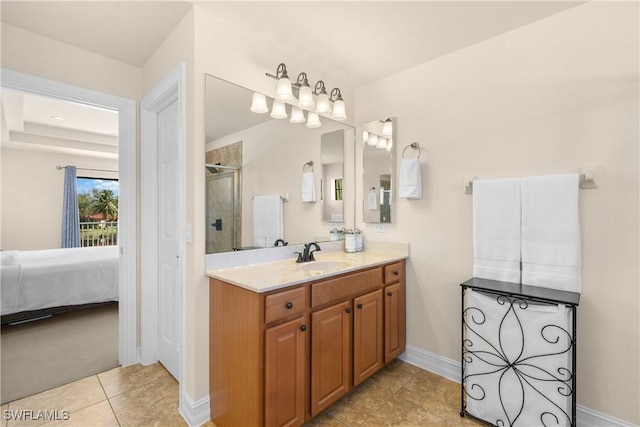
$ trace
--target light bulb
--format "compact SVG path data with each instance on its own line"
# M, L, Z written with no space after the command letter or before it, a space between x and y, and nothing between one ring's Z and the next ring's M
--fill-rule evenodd
M290 122L293 123L301 123L305 122L305 118L302 110L295 106L293 106L292 105Z
M324 93L320 93L317 97L316 108L316 114L330 114L331 112L331 107L328 96L325 91Z
M266 101L266 95L256 92L253 93L252 104L249 110L255 113L265 113L269 111Z
M299 92L298 108L307 110L311 110L315 108L315 104L311 88L307 85L308 86L301 86Z
M333 111L331 117L332 118L336 120L344 120L347 118L345 110L345 104L343 100L338 100L334 102Z
M309 112L308 115L306 127L311 128L317 128L321 126L321 123L319 119L318 115L312 112Z
M277 87L276 95L275 99L280 102L285 103L297 104L297 100L294 96L292 92L292 88L290 80L286 77L283 77L278 80Z
M382 135L386 137L390 137L392 136L393 128L392 122L390 118L389 118L384 121L382 129Z
M274 100L271 113L270 115L272 118L281 119L287 118L287 115L285 105L281 102Z
M376 146L378 143L378 135L374 134L370 134L369 137L367 144L371 146Z

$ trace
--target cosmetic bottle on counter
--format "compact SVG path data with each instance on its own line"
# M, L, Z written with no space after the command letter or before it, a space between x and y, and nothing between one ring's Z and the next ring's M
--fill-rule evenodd
M356 235L354 230L353 229L349 229L345 231L345 244L344 248L345 252L351 253L352 252L356 252Z

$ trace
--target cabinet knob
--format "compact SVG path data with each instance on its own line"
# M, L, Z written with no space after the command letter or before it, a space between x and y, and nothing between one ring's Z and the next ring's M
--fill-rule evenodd
M292 309L293 307L293 303L291 302L287 302L285 305L286 308L288 309Z
M358 304L357 307L358 309L362 309L363 307L363 305L362 304Z
M387 293L388 296L392 296L394 294L390 291L388 292Z
M300 330L304 332L305 330L306 332L307 326L303 324L303 325L300 326Z
M352 310L351 307L348 307L345 309L346 313L351 313Z
M398 270L395 270L391 273L395 276L398 276L399 275L399 271Z

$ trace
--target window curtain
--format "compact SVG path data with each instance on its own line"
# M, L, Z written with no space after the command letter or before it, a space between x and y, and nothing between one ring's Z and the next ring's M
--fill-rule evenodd
M76 166L65 166L65 177L63 197L62 227L61 238L61 247L65 248L80 247L79 211L77 196L76 173Z

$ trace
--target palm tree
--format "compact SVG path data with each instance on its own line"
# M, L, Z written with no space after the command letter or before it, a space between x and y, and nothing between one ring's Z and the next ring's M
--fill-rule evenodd
M113 220L117 220L118 216L118 198L115 196L113 190L105 189L100 191L94 192L94 200L93 205L95 213L100 213L104 214L106 221Z

